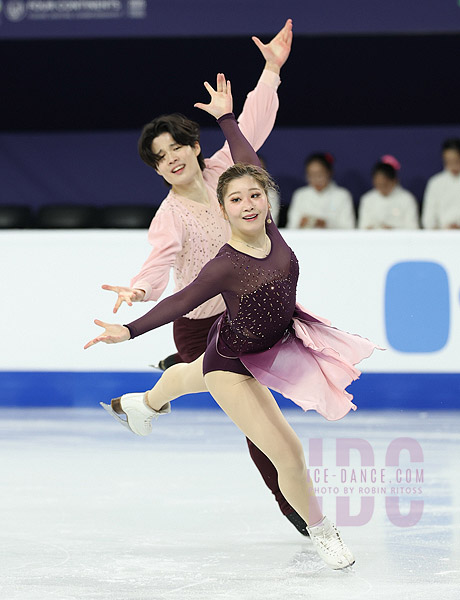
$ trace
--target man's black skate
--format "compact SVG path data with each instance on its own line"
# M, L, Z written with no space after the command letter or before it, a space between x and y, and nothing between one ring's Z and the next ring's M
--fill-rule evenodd
M309 537L309 534L307 529L307 525L306 523L298 513L295 511L284 516L291 522L302 535Z

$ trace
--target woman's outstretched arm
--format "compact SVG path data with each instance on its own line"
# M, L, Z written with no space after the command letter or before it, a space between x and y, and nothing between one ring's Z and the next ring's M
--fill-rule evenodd
M197 103L194 106L203 110L216 118L229 144L234 163L240 162L260 166L261 164L256 153L251 145L244 136L240 129L232 111L233 107L233 102L230 81L226 81L225 77L221 72L217 76L216 90L206 81L204 85L211 97L209 104Z
M106 328L104 332L86 344L85 349L99 342L114 344L131 339L179 318L215 296L227 290L230 282L233 268L232 264L222 256L217 256L205 265L195 280L183 289L159 302L154 308L138 319L126 325L110 324L98 320L94 321L96 325Z
M256 153L242 133L240 129L233 113L232 113L221 116L218 120L218 122L229 144L230 149L234 162L237 163L251 164L256 166L261 167L260 161Z

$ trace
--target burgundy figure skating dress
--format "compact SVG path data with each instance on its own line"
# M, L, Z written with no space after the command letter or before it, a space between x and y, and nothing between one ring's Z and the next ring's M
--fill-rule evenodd
M353 397L344 389L361 374L354 366L370 355L377 346L367 339L331 327L329 322L306 311L296 302L296 289L300 267L294 253L284 240L275 224L266 223L266 230L271 242L271 250L266 258L252 257L225 244L214 258L205 265L195 280L180 291L162 301L142 317L127 325L133 338L176 319L217 295L222 294L226 307L224 314L218 318L210 330L203 363L203 374L219 370L251 375L264 385L279 392L306 410L314 409L329 420L339 419L356 407L351 401ZM240 131L233 115L225 115L218 121L228 141L235 162L260 165L256 154Z

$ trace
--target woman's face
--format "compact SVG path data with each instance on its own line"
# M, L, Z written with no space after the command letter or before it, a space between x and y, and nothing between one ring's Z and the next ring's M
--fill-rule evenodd
M397 180L390 179L382 173L378 172L373 176L373 184L374 188L384 196L389 196L397 184Z
M193 181L200 169L197 158L201 150L197 142L194 147L187 145L182 145L176 142L169 132L165 132L154 138L152 142L152 152L160 156L156 169L157 173L161 175L168 183L174 187L188 185Z
M331 175L328 169L323 165L319 162L313 161L306 168L306 179L308 184L318 191L322 191L329 184L331 179Z
M460 175L460 153L453 149L443 150L442 156L445 169L449 171L452 175L456 176Z
M227 186L224 196L224 211L229 221L233 233L249 237L256 236L265 228L265 222L268 211L268 205L267 196L262 186L252 176L247 175L231 180Z

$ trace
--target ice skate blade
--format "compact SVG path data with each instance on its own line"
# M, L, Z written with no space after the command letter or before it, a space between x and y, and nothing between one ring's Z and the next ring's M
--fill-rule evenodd
M108 413L120 423L124 426L131 431L132 431L128 424L127 420L122 419L119 414L116 413L112 408L110 404L107 404L103 402L100 402L101 407L105 409Z
M333 569L335 570L345 572L350 572L350 573L354 572L353 566L355 563L355 561L352 562L352 563L343 567L338 567Z

